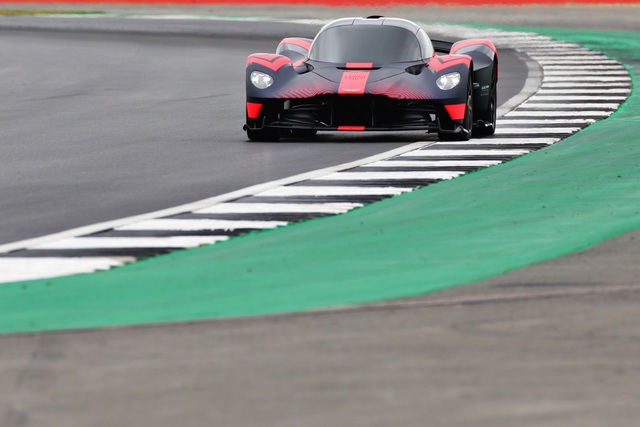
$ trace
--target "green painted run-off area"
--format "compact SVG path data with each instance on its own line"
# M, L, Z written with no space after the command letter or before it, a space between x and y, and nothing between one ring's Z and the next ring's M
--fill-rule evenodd
M640 97L635 90L627 102L614 115L555 145L503 164L352 211L348 214L324 218L232 239L223 243L150 259L103 273L21 283L0 285L0 332L33 331L178 321L287 312L410 296L476 281L504 272L583 249L640 226ZM605 53L627 65L635 81L640 71L640 34L531 28L518 28L577 42Z

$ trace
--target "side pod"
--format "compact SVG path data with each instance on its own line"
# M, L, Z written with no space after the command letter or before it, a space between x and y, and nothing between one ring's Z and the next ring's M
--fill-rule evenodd
M478 111L488 111L491 107L491 97L497 83L499 73L498 54L496 47L490 40L484 39L471 39L459 41L453 44L450 53L452 55L467 55L472 57L474 66L474 108Z

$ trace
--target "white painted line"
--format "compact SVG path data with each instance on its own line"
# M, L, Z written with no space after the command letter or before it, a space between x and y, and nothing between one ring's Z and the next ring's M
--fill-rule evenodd
M553 59L545 57L538 57L534 59L545 68L549 67L558 66L577 66L581 65L600 66L598 65L604 66L609 65L614 66L617 68L623 68L619 62L600 56L602 57L594 57L575 59Z
M468 36L473 37L490 37L494 44L501 45L508 44L510 48L517 48L521 46L535 45L539 45L543 43L547 43L551 41L551 39L547 39L531 37L525 37L517 35L510 38L504 35L492 35L489 33L482 32L482 33L467 34ZM557 48L562 48L559 44Z
M503 125L513 125L517 124L530 125L550 125L557 124L561 125L566 124L568 125L573 124L588 124L592 123L596 121L595 119L577 118L573 119L532 119L510 118L502 118L497 120L497 124L498 128Z
M616 89L631 90L630 82L626 81L627 82L598 82L600 83L592 82L578 83L572 84L569 82L547 82L542 85L541 90L554 89L583 90L593 91L595 92L605 90L612 90Z
M474 30L474 32L481 32L482 36L489 35L494 38L501 38L507 41L511 41L516 39L527 40L544 40L548 41L553 40L551 37L542 35L536 33L520 31L509 31L493 29L487 29L485 30ZM461 27L463 28L468 30L468 27Z
M546 94L537 94L528 100L530 101L539 100L547 102L552 101L562 101L566 102L579 101L623 101L627 99L627 96L612 95L604 96L582 95L562 95Z
M582 76L578 79L584 82L607 82L626 83L630 82L629 77L621 75L622 76ZM545 75L543 78L543 84L550 82L571 82L577 79L575 76L551 76Z
M513 134L520 134L525 135L534 134L554 134L558 135L571 134L580 130L580 128L576 127L562 127L564 128L557 127L539 128L541 127L529 128L511 128L497 127L495 133L496 135Z
M535 60L544 67L542 68L567 68L572 67L575 69L587 69L591 68L598 69L606 69L610 68L621 69L625 69L621 63L606 57L592 58L586 58L582 57L578 58L546 58L538 56Z
M284 186L256 194L255 197L285 197L308 196L312 197L333 196L386 196L402 194L413 190L412 188L388 187L364 187L342 186Z
M596 70L593 72L600 70L625 70L624 66L615 61L607 60L581 60L538 60L538 62L545 70L549 69L550 70Z
M596 73L609 74L613 72L628 73L624 67L620 65L596 65L582 66L574 64L575 65L547 65L543 67L546 73L550 71L570 71L582 73L588 72L589 73L594 72Z
M560 52L570 52L570 50L566 50L562 48L555 47L552 45L538 47L536 46L531 46L523 44L517 44L513 47L518 50L522 50L533 56L538 55L538 56L543 55L547 55L557 50Z
M556 40L549 36L541 35L534 33L523 33L521 37L520 36L512 38L509 38L509 33L504 31L503 35L506 41L510 41L514 43L522 43L524 42L532 44L533 46L537 46L549 44L550 45L558 48L562 48L569 47L573 48L574 44L578 49L584 49L584 47L577 45L573 43Z
M551 60L564 61L585 61L594 60L596 61L610 59L606 56L601 54L599 55L591 51L572 52L568 51L560 52L547 51L545 52L528 52L528 55L537 61Z
M552 89L556 88L573 89L578 89L587 88L591 90L612 89L620 88L623 89L631 89L631 83L630 79L621 79L620 81L608 82L581 81L585 79L582 79L578 82L569 80L554 82L544 82L541 87L541 89Z
M531 53L531 54L548 56L559 56L563 57L567 56L586 55L596 55L601 52L589 50L579 45L565 44L556 40L556 45L551 44L537 48L535 45L527 46L527 51Z
M543 54L535 53L529 53L533 56L537 57L580 57L587 56L597 58L608 58L607 56L599 52L598 52L583 48L581 49L563 49L561 48L556 50L552 50L548 52Z
M616 110L621 105L618 103L584 103L572 104L560 103L526 102L520 109L554 110L559 108L565 110L578 110L582 111L587 110ZM546 114L553 116L555 112L550 111Z
M564 49L568 51L576 46L577 49L578 45L566 44L561 44L559 45L557 41L550 40L548 41L539 41L534 39L530 40L523 40L515 39L509 43L516 48L522 48L528 51L538 52L542 52L553 51L557 49Z
M389 161L383 161L377 162L367 165L367 167L378 167L382 168L397 167L483 167L494 166L503 162L499 160L431 160L423 161L419 160L407 161L395 161L391 160Z
M561 89L545 88L541 88L535 96L541 96L550 94L557 95L565 94L566 95L629 95L631 91L630 88L618 88L610 89L606 88L598 89Z
M281 221L253 221L231 220L195 219L152 219L134 223L116 228L119 230L166 230L189 231L210 230L208 231L223 230L252 229L270 229L282 226L287 225L287 222Z
M101 249L124 248L189 248L217 242L227 240L229 236L172 236L170 237L81 237L65 239L47 243L28 249Z
M341 170L349 169L379 160L389 158L403 153L434 144L434 141L423 141L410 144L379 154L355 161L313 171L245 188L232 192L190 203L141 215L133 216L72 229L61 232L35 238L0 245L0 254L22 249L60 239L92 234L109 229L121 227L138 222L194 211L225 202L252 195L285 185L296 183Z
M418 171L414 172L340 172L316 178L315 180L357 181L394 180L446 180L454 178L465 173L464 171L451 171L435 172Z
M519 109L506 114L504 117L508 118L515 117L607 117L611 115L613 111L580 110L570 111L539 111Z
M499 45L507 45L508 48L527 52L544 54L548 52L552 52L554 48L563 51L569 52L571 48L556 44L550 41L526 40L516 38L512 40L507 39L497 42L498 48L503 47ZM495 45L497 39L492 39Z
M23 281L41 279L59 276L93 272L97 270L107 270L113 267L120 266L136 260L132 257L88 257L66 258L0 258L0 283Z
M225 214L230 213L234 214L249 213L327 213L336 214L346 212L363 205L360 203L315 203L311 204L297 203L225 203L196 211L195 213L206 214L212 214L216 213Z
M531 46L529 46L529 49L534 50L546 50L551 47L551 51L555 51L559 49L567 51L571 51L575 49L584 49L584 47L576 43L557 40L550 37L546 42L536 44L534 39L531 42Z
M509 31L494 29L488 29L484 30L479 30L483 36L488 36L490 35L494 38L503 38L508 41L515 38L522 39L535 39L539 38L548 40L552 40L549 36L545 36L530 32L518 31ZM461 27L464 28L468 30L468 27Z
M462 145L466 146L483 145L496 145L496 150L501 145L509 144L514 145L532 145L537 144L550 145L557 142L562 138L538 137L521 137L507 138L491 137L493 138L475 139L469 141L451 142L447 142L447 145Z
M534 43L549 42L553 41L557 43L562 43L555 40L551 37L529 32L515 32L499 30L485 30L487 31L482 31L482 35L490 35L494 38L498 39L502 39L508 42L516 41L520 41L524 42L529 41Z
M578 71L572 70L573 71L555 70L547 70L545 67L544 71L544 75L549 77L560 76L565 76L572 77L575 79L582 79L583 76L592 77L597 79L605 77L624 76L628 76L628 72L625 70L617 71L613 70L605 71L601 71L593 70L595 71L582 70Z
M575 47L568 48L564 48L560 43L557 49L551 50L545 55L552 56L579 56L583 55L596 56L602 56L607 57L600 52L592 50L583 47L573 48Z
M522 149L460 149L448 150L445 149L441 150L420 150L404 154L400 157L446 157L475 156L479 157L486 156L517 156L529 153L532 150Z

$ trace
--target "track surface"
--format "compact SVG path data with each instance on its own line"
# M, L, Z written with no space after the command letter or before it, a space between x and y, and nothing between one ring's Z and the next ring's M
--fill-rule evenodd
M79 31L26 30L0 30L0 50L13 59L10 66L2 69L0 114L3 118L0 177L0 244L35 237L84 225L158 210L230 192L248 186L363 158L426 138L425 132L394 134L325 134L312 142L250 143L241 129L244 122L244 62L248 53L273 50L282 36L276 25L251 25L198 23L170 24L110 20L94 23L103 30L146 31L156 33L95 33ZM500 53L503 73L499 96L503 102L520 91L527 67L511 50ZM232 26L245 28L244 39L219 36ZM55 20L51 25L70 28L79 25L77 20ZM196 35L160 34L169 27ZM16 20L5 19L4 24L13 24ZM293 27L290 31L311 29ZM216 25L216 33L207 28Z
M3 426L201 426L290 426L323 427L328 425L363 426L497 426L627 427L635 425L640 414L638 382L640 342L637 325L640 292L617 292L559 298L526 298L516 301L406 309L395 309L231 321L81 333L2 337L1 393L0 420ZM540 282L531 282L531 276L513 276L493 285L473 287L478 293L505 294L557 289L567 290L608 279L592 261L611 262L615 268L636 260L609 247L598 251L564 261L536 267ZM548 282L549 272L573 268L569 277L559 276L558 282ZM635 283L637 268L630 269L626 283Z
M86 333L2 337L0 375L0 424L8 426L131 425L301 425L308 426L343 425L560 426L629 426L635 423L639 415L638 371L637 292L612 289L609 294L589 293L594 285L634 285L638 274L633 248L638 233L624 236L585 253L550 262L482 284L448 291L440 296L453 298L469 294L529 294L518 302L367 311L219 322ZM564 298L535 298L548 289L582 290L583 295Z

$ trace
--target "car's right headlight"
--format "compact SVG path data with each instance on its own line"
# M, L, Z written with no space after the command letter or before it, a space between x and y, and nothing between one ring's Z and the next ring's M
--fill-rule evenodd
M268 74L258 71L253 71L250 76L251 83L257 88L261 89L265 89L269 87L273 84L273 78Z
M447 90L452 89L457 86L460 82L461 78L460 73L454 72L440 76L436 81L437 86L442 90Z

